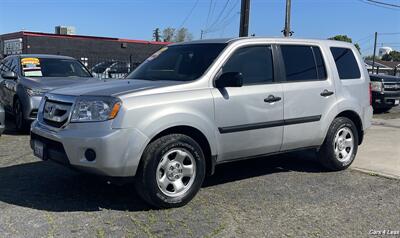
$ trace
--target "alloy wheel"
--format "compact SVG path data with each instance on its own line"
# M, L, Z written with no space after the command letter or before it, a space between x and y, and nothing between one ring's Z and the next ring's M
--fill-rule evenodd
M157 184L160 190L166 195L172 197L176 197L180 196L188 191L193 184L196 176L196 161L193 155L188 151L182 148L176 148L171 150L164 154L158 165L157 170L156 176Z

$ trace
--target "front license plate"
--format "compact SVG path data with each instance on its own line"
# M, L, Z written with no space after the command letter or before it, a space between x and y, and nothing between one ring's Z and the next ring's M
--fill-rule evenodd
M400 100L398 99L394 101L394 105L398 105L400 102Z
M43 160L44 158L44 144L41 142L37 140L34 140L33 145L34 143L34 155L39 158Z

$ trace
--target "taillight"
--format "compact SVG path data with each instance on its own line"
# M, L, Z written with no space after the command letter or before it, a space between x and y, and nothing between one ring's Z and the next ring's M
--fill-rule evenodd
M369 87L369 93L370 105L372 105L372 87L370 82Z

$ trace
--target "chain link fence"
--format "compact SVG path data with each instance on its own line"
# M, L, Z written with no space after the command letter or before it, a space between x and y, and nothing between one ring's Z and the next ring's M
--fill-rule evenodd
M124 78L141 64L141 62L136 62L129 58L87 58L83 57L78 59L87 67L94 77L104 79L120 79Z

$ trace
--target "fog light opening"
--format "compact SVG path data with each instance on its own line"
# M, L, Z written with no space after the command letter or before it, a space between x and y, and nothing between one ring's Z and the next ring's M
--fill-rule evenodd
M85 156L86 160L91 161L89 162L93 162L96 158L96 152L92 149L87 149L85 152Z

